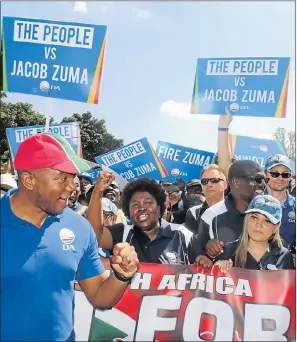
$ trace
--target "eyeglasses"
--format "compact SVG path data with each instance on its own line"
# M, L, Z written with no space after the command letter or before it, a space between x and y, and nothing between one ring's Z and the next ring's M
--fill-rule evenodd
M248 180L250 182L256 183L258 184L267 183L267 179L264 176L258 175L254 176L241 176L238 178L242 178Z
M268 172L272 177L273 178L278 178L280 176L285 179L287 179L291 177L291 173L285 172L281 173L277 172Z
M210 181L210 183L215 184L219 183L220 181L224 181L223 179L219 178L204 178L202 179L201 180L201 184L203 185L207 185Z

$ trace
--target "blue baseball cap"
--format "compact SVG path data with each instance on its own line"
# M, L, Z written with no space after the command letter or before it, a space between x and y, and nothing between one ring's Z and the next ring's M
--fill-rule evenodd
M112 202L107 198L103 197L102 199L103 207L103 211L106 212L110 212L114 214L115 215L119 214L118 213L118 209L114 203Z
M254 197L252 201L250 203L246 212L244 213L259 213L265 216L269 219L271 223L276 224L280 223L282 215L282 208L280 202L275 198L269 195L259 195L255 197Z
M287 156L280 154L275 154L267 159L265 166L265 171L267 171L276 166L281 165L285 166L286 167L291 171L292 171L292 168L291 161Z

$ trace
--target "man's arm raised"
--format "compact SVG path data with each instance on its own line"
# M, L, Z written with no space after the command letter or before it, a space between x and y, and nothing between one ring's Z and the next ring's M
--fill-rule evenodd
M230 122L231 124L233 118L228 108L226 106L226 114L224 115L220 115L219 121L218 134L218 162L219 166L223 171L226 177L228 177L228 174L229 168L231 164L232 156L231 149L229 143L229 130Z
M115 177L113 173L108 171L101 171L99 176L96 182L91 198L88 209L85 216L91 224L96 235L97 240L100 247L109 250L113 250L114 243L112 235L108 229L104 227L103 210L102 200L104 191L108 188L110 184L114 181Z

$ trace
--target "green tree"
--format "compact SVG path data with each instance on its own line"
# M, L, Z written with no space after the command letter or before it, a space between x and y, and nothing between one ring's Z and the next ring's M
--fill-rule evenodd
M279 141L285 150L286 153L288 157L294 161L296 160L296 135L294 131L288 131L284 128L278 128L274 134L274 138Z
M90 112L80 114L76 113L71 116L63 118L62 122L72 122L76 121L80 123L83 154L84 158L90 161L94 161L94 157L120 147L123 146L123 139L117 139L111 134L107 132L106 128L105 121L94 118ZM0 91L0 108L1 112L0 119L0 144L1 166L7 161L9 154L9 149L5 129L8 128L41 125L45 125L45 116L35 111L30 103L21 103L23 102L13 103L5 102L4 99L6 96L5 92ZM53 123L53 119L51 117L51 123Z
M106 127L105 122L106 121L102 119L100 120L93 117L90 111L85 113L81 114L76 113L69 117L64 117L62 122L73 122L75 121L80 123L81 134L83 155L86 160L93 161L95 157L120 147L123 146L123 139L119 139L115 138L112 134L108 133Z
M1 114L0 117L0 139L1 161L1 165L7 161L9 154L9 149L5 129L11 127L19 127L35 125L45 124L45 116L33 110L33 106L28 103L21 103L23 102L14 103L4 102L3 100L6 96L5 92L1 92L0 107Z

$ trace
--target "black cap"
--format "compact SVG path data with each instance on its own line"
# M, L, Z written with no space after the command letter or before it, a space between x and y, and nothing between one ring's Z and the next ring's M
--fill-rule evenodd
M197 179L194 179L190 181L186 184L186 188L189 189L190 187L197 186L201 186L201 180Z
M176 184L172 183L173 184L168 183L165 185L163 184L164 189L169 193L172 193L181 191L179 187Z

